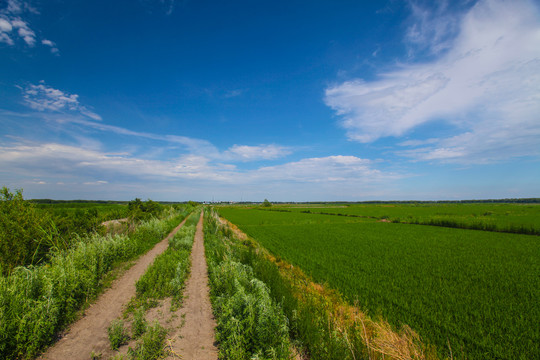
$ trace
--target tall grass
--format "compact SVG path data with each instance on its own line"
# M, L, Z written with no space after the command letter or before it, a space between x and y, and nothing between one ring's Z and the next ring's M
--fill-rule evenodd
M136 282L136 297L135 302L146 307L152 306L158 298L160 299L171 296L174 304L178 305L182 295L184 284L190 269L190 255L196 230L193 221L194 215L191 215L183 226L174 237L169 240L169 246L167 250L158 256L140 279Z
M269 288L261 281L255 278L251 267L242 264L234 259L234 254L226 244L227 238L218 230L215 218L207 218L205 225L205 247L208 263L212 305L218 323L216 338L219 344L219 357L234 360L247 359L287 359L291 358L288 330L288 321L279 305L271 298Z
M69 249L53 253L49 263L41 266L20 267L15 269L10 276L0 276L0 359L18 358L31 358L38 354L45 346L53 342L56 333L76 318L78 311L90 300L94 299L102 289L104 276L120 263L134 258L150 249L187 215L185 212L169 212L164 220L152 219L141 224L132 235L103 236L96 234L81 239Z

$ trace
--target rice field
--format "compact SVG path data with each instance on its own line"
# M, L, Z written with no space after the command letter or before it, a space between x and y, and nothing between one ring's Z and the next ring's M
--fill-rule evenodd
M380 219L385 219L392 222L429 225L490 231L505 232L536 235L540 235L540 204L530 203L531 204L497 203L490 204L482 203L465 203L461 204L453 203L442 204L430 203L403 204L398 203L394 204L309 204L287 205L271 208L275 211L287 211L303 213L324 214L330 214L353 217Z
M406 323L431 344L435 345L440 356L461 359L526 359L539 358L540 324L540 239L536 236L419 225L381 222L376 220L381 213L372 213L362 217L354 217L303 213L304 209L295 209L291 212L265 211L235 207L219 209L220 214L232 222L275 255L301 268L315 280L339 291L352 303L358 301L359 306L373 317L385 318L396 327ZM340 212L348 208L332 208Z

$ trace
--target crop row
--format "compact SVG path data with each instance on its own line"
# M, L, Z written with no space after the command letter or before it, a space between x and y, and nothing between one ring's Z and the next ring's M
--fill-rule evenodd
M406 204L395 204L375 205L364 205L334 206L308 207L294 206L271 208L272 211L295 212L328 215L335 215L371 219L383 219L393 222L400 223L417 224L468 229L536 235L540 235L540 224L537 220L540 216L540 205L536 204L423 204L416 205Z
M172 212L163 220L154 219L141 223L132 235L103 235L94 234L88 237L80 238L68 250L52 252L49 263L40 266L18 267L8 276L0 276L0 358L32 358L45 346L52 342L56 333L76 318L78 311L102 291L106 275L122 262L132 259L149 250L169 232L187 215L187 211Z
M219 212L260 243L272 253L303 269L319 283L326 283L346 296L351 303L355 301L372 316L388 319L394 326L409 325L436 346L442 357L478 359L489 358L523 359L539 357L540 330L537 325L540 321L539 291L540 245L535 236L508 234L374 222L358 220L348 223L339 217L310 214L271 212L233 208L221 208Z

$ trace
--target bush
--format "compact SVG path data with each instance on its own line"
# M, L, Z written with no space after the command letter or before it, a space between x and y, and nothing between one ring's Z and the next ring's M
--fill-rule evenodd
M143 335L140 342L136 346L134 350L130 348L128 352L130 359L137 360L152 360L160 358L164 355L164 346L166 334L166 330L156 321L152 326L148 327L147 331Z
M50 234L52 229L50 217L38 211L32 203L24 200L22 190L16 190L15 194L11 193L8 188L3 187L0 192L0 230L0 262L2 265L2 270L4 274L11 272L13 268L20 266L24 266L36 263L46 255L51 244L47 242L47 234Z

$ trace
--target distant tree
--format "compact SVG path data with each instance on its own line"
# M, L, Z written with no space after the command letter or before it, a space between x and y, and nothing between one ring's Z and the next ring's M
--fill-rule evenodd
M270 203L268 199L264 199L262 206L265 207L271 207L272 205L271 201Z
M137 198L128 203L128 215L130 219L137 220L145 220L150 218L153 216L158 216L163 210L163 206L157 202L150 200L150 199L145 202L141 201L141 199Z

